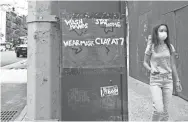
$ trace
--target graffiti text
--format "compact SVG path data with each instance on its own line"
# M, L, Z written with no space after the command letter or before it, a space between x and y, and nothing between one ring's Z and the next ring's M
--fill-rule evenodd
M84 23L83 20L84 19L75 19L77 20L69 19L71 20L66 21L68 20L64 20L67 26L68 25L70 28L70 30L75 29L84 29L88 28L88 23Z
M87 46L102 45L123 45L124 43L124 38L97 38L94 40L86 40L88 41L84 40L67 40L65 41L64 39L63 43L65 47L70 46Z
M117 22L109 22L109 19L96 19L95 24L100 25L105 25L105 27L115 27L120 28L121 26L121 25L119 21Z
M78 40L69 40L67 41L63 41L65 47L70 46L93 46L94 45L94 41L90 41Z
M87 91L83 90L78 90L77 88L73 88L73 90L72 88L68 94L68 102L69 104L74 103L75 104L82 103L86 103L90 102L90 99L87 94Z
M124 43L124 38L96 38L95 41L96 44L99 45L111 45L115 44L116 45L120 45L118 44L123 45Z

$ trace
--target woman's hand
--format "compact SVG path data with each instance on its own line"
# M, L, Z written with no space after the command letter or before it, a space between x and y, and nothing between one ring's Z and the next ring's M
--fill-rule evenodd
M176 90L177 92L181 92L182 90L182 86L180 81L178 75L177 69L175 63L176 65L175 58L176 60L175 55L175 53L172 53L171 59L172 69L173 76L175 77L176 81L175 85L176 83Z
M181 92L182 90L182 86L180 82L181 81L176 81L176 90L177 92Z
M151 74L155 75L161 73L158 71L153 69L149 70L151 71Z

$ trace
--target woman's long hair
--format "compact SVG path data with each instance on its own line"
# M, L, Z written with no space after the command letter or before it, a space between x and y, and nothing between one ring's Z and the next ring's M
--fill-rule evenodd
M171 47L169 35L169 29L167 25L165 24L160 24L158 25L153 28L152 37L152 42L154 45L154 47L157 47L158 46L160 41L158 37L158 30L160 26L166 26L167 30L167 37L164 41L164 42L167 46L170 52L171 55Z

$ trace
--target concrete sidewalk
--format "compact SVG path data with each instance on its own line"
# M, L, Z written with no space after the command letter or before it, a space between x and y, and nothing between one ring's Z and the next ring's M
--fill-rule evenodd
M13 111L17 111L17 113L13 116L12 120L13 120L18 117L18 116L24 108L26 104L27 98L27 69L8 69L11 68L11 67L14 68L19 66L17 65L21 66L20 64L22 62L16 63L15 63L11 65L5 66L8 67L10 68L5 68L4 67L0 69L0 78L1 96L1 112Z
M27 81L27 69L1 69L0 72L0 83L26 83Z
M149 88L149 85L135 79L131 77L129 77L128 80L128 88L129 110L129 120L132 121L151 121L152 107L152 103L151 96ZM179 97L175 96L173 96L172 101L170 105L169 112L171 121L188 121L188 102L184 100Z
M129 121L151 121L152 111L152 102L149 87L149 85L135 79L131 77L129 77L128 80L128 95L129 103L128 101L129 107ZM170 112L169 110L170 116L170 121L180 121L178 122L184 121L188 121L188 102L176 96L173 96L172 101L172 102L170 105ZM17 120L21 121L22 119L24 122L26 113L26 108L25 108L20 115Z

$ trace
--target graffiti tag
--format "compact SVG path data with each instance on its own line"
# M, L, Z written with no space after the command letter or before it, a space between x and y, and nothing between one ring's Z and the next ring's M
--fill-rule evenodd
M111 45L115 44L116 45L120 45L118 44L123 45L124 43L124 38L96 38L95 41L96 44L99 45Z
M77 54L81 52L82 50L82 48L80 47L72 47L72 50L76 51L75 52L75 54Z
M77 29L84 29L88 28L88 23L84 23L83 20L84 19L77 19L75 20L71 19L69 20L64 20L66 24L66 25L70 27L70 30Z
M121 26L120 21L114 22L110 22L109 23L110 19L96 19L95 22L95 24L102 26L102 25L106 27L113 27L120 28Z
M101 105L100 103L101 108L105 109L109 109L107 110L111 109L115 109L116 105L116 98L113 96L106 96L108 97L103 97L101 100Z
M89 39L89 41L81 40L66 40L68 41L63 41L63 43L65 47L70 46L93 46L94 45L94 41L90 41Z
M90 102L90 99L87 94L88 94L87 91L83 90L79 90L78 88L75 88L71 89L68 93L68 103L71 104L72 103L73 104L88 103Z
M69 40L63 41L63 43L65 47L70 46L87 46L102 45L123 45L124 43L124 38L97 38L94 40L86 40L88 41L84 40Z

